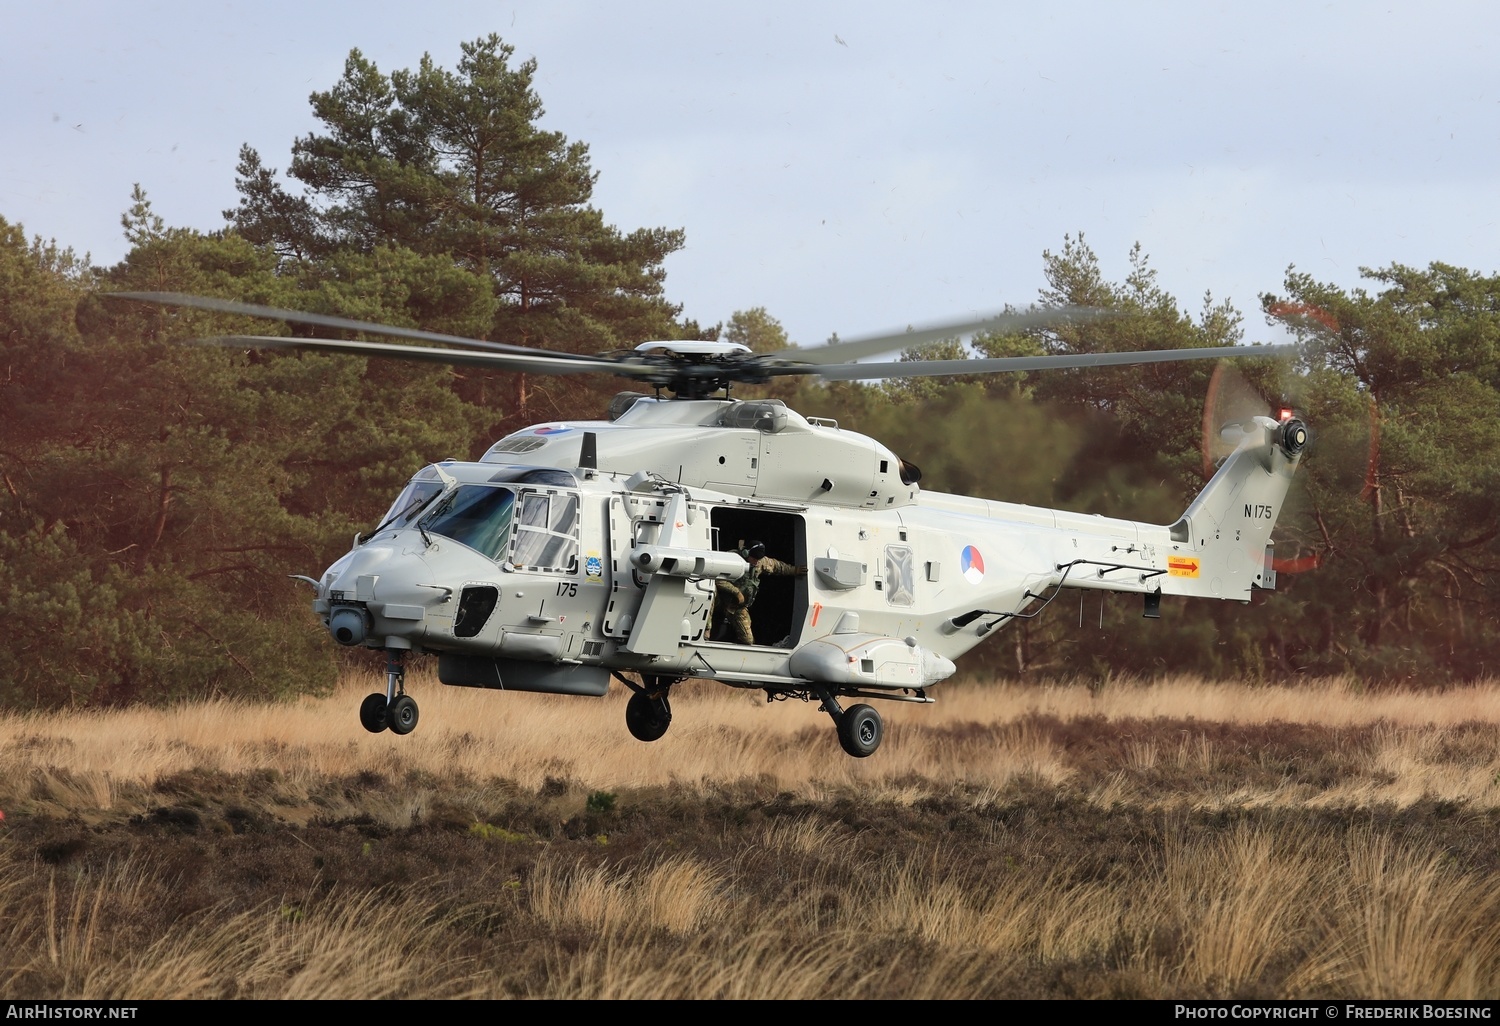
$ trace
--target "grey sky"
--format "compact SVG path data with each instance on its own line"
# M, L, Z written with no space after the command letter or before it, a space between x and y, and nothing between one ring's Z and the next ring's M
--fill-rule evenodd
M688 247L668 260L667 293L690 316L710 325L741 309L764 305L802 345L1029 304L1043 285L1042 253L1081 231L1114 281L1125 276L1130 246L1140 241L1166 289L1196 315L1206 289L1246 311L1249 339L1271 337L1256 311L1258 293L1278 290L1288 263L1344 288L1360 286L1358 267L1443 262L1495 274L1500 200L1500 72L1490 52L1500 33L1500 7L1488 2L1011 4L559 2L93 2L0 5L0 216L110 265L126 252L118 221L138 181L169 225L215 230L236 201L233 170L242 142L284 171L293 139L318 129L306 99L337 81L350 48L359 48L384 71L416 66L424 52L452 69L461 43L497 31L521 58L536 57L545 126L588 144L599 179L594 202L618 228L685 228Z

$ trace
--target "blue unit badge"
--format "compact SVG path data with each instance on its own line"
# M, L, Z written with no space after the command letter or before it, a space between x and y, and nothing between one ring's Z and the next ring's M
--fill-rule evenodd
M601 557L597 554L588 554L585 559L585 572L587 577L591 579L600 579L603 575L603 566Z

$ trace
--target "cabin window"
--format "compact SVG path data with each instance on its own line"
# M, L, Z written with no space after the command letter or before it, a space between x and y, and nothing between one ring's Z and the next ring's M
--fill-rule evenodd
M511 562L518 566L533 569L573 570L577 567L579 498L575 493L526 491L522 494Z
M462 590L453 628L455 637L471 638L478 636L499 602L499 589L492 585L467 586Z
M907 545L887 545L885 549L885 579L888 583L885 596L890 605L911 606L915 600L914 581L914 561L913 550Z

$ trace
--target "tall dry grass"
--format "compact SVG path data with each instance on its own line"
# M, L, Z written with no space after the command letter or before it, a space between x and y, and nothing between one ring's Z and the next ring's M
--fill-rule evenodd
M889 705L887 741L872 759L849 759L816 709L708 685L683 687L667 737L642 745L623 729L624 694L589 700L467 691L413 678L423 720L410 737L366 734L354 712L368 685L350 681L336 696L279 706L210 702L155 709L0 716L0 988L6 997L134 1000L224 998L651 998L1252 997L1481 999L1500 993L1500 866L1491 839L1500 819L1500 691L1494 684L1425 694L1366 694L1345 681L1298 689L1235 687L1182 680L1092 688L958 682L932 707ZM239 866L267 879L252 889Z
M1440 858L1366 835L1337 840L1249 827L1216 840L1175 843L1129 885L1071 880L1068 866L1040 867L981 881L951 871L941 851L922 863L897 865L876 855L791 876L771 900L756 900L733 862L675 856L650 869L591 865L547 855L519 894L453 908L435 887L419 885L400 897L381 892L337 893L221 914L210 908L155 935L104 930L101 923L172 886L141 863L125 864L76 883L71 897L40 901L0 891L0 919L9 924L0 990L8 996L137 1000L233 998L539 998L556 999L916 997L1005 997L1012 978L1052 966L1084 967L1108 985L1086 996L1207 996L1488 999L1500 984L1500 885L1442 866ZM524 921L526 951L504 940L495 920ZM28 874L0 853L0 871L14 880Z
M42 904L7 891L0 894L0 914L11 926L0 976L0 993L8 997L64 997L80 1000L177 1000L227 997L356 999L406 996L430 989L450 994L465 983L465 960L456 953L457 943L434 913L432 897L419 893L394 898L371 891L292 904L274 903L240 912L210 908L158 932L130 927L143 919L142 902L165 901L174 884L137 859L64 883L53 873ZM0 871L17 880L32 875L0 848Z
M1099 800L1121 800L1133 779L1168 764L1212 779L1218 743L1198 729L1208 724L1250 728L1292 723L1337 731L1368 727L1370 735L1349 743L1350 772L1315 796L1302 787L1206 785L1191 801L1202 806L1323 802L1338 806L1413 802L1428 796L1495 807L1500 801L1500 752L1491 736L1462 737L1461 727L1500 727L1500 685L1489 683L1434 692L1370 694L1341 679L1299 687L1251 687L1186 680L1115 684L1105 688L963 681L935 690L934 705L883 704L887 738L874 758L859 760L842 755L829 718L807 702L766 703L760 693L689 681L673 695L674 722L666 737L650 745L637 742L624 730L624 688L597 699L453 689L419 677L407 689L422 703L421 723L410 736L370 735L358 726L355 709L370 683L349 679L334 695L281 706L208 700L166 708L0 715L0 779L35 778L60 806L113 807L123 786L147 785L184 772L248 773L274 769L287 788L373 770L390 777L503 778L532 789L551 779L586 778L603 787L710 786L748 782L810 797L852 785L900 799L903 780L953 780L995 789L1021 777L1061 786L1080 774L1050 724L1095 720L1110 724L1171 721L1183 725L1171 743L1158 736L1127 738L1130 754L1114 768L1127 772Z

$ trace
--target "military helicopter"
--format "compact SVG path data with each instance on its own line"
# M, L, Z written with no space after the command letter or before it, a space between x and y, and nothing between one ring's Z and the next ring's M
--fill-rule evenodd
M603 697L613 678L629 689L625 726L639 741L658 741L671 725L671 691L686 679L708 679L780 700L818 701L848 755L868 758L881 744L884 722L869 700L932 703L931 689L956 671L954 660L1003 626L1037 611L1066 587L1140 594L1146 617L1158 617L1163 594L1248 602L1254 590L1275 588L1271 535L1310 433L1291 413L1238 420L1221 433L1232 448L1201 492L1172 524L1156 525L923 490L919 471L880 442L772 400L732 399L731 386L797 375L844 381L1286 355L1291 345L892 363L856 363L863 358L980 330L1015 330L1100 315L1088 310L1041 310L759 355L740 344L717 341L650 341L622 353L581 356L216 299L167 293L114 293L115 297L265 318L439 345L409 345L345 339L234 335L194 340L211 344L340 353L558 375L609 373L653 388L616 395L606 419L558 421L524 428L497 440L477 462L442 461L418 470L375 528L318 577L293 575L316 589L313 608L337 644L381 650L386 656L386 687L367 696L358 713L366 730L406 735L418 725L418 705L404 687L408 653L436 654L442 684L509 691ZM802 572L768 579L750 611L754 640L722 639L713 631L720 584L743 580L756 541Z

